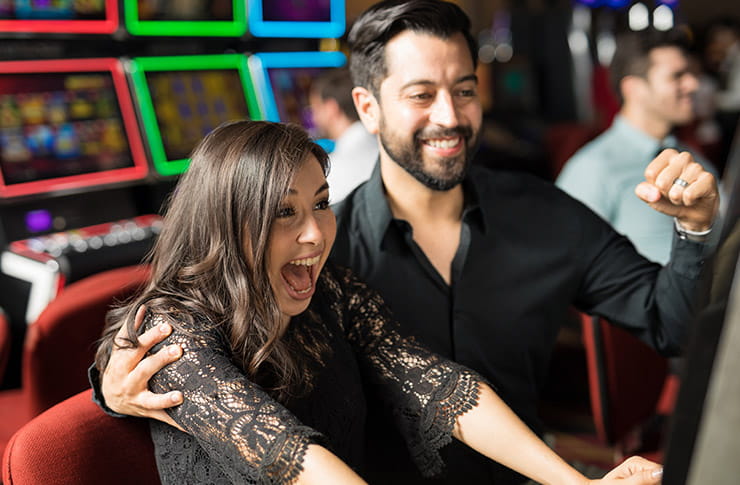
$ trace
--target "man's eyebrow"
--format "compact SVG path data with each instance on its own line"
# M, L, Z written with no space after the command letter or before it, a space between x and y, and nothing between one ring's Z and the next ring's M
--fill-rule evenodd
M405 89L412 86L419 85L432 85L436 84L433 81L425 79L419 79L415 80L412 80L408 82L401 86L401 89ZM478 78L476 74L469 74L455 80L455 84L459 84L464 82L471 81L478 83Z
M458 79L456 83L458 84L463 82L472 81L476 83L478 83L478 76L475 74L469 74Z

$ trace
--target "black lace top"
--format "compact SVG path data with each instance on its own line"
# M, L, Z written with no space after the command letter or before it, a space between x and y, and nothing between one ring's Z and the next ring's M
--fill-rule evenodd
M437 450L450 441L455 418L476 404L480 377L469 370L425 350L412 339L401 337L378 295L353 277L349 271L326 267L323 272L309 310L291 321L290 331L298 338L317 338L324 341L323 351L309 359L306 378L311 383L310 390L281 404L248 378L232 361L222 330L202 320L190 325L179 322L164 344L180 343L184 351L181 359L158 372L149 384L155 393L178 389L184 392L184 404L169 410L171 416L188 434L159 422L152 421L152 433L161 478L164 484L204 483L292 483L300 473L306 448L311 443L323 444L362 475L366 393L377 393L392 410L417 466L426 475L436 475L443 467ZM144 321L147 328L157 324L163 317L154 315Z

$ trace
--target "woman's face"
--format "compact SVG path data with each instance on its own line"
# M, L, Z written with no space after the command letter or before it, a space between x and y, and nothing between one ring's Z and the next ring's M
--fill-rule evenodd
M328 204L329 194L328 185L321 166L313 155L309 155L304 161L291 182L288 194L283 200L271 230L268 245L267 264L270 281L278 306L286 321L306 310L314 293L318 276L326 261L335 238L336 230L336 219Z

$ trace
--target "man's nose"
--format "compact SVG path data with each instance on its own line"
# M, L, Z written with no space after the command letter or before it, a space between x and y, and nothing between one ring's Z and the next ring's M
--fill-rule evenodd
M693 93L697 91L699 87L699 82L698 78L695 74L691 73L686 73L682 79L684 90L689 93Z
M449 92L440 92L437 96L431 108L430 121L438 125L446 127L453 127L458 126L458 112L453 99Z

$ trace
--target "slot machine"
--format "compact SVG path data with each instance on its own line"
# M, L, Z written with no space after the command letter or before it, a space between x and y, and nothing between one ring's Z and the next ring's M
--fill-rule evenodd
M325 70L345 66L346 57L341 52L333 51L331 52L280 52L258 53L250 56L249 65L266 119L273 121L293 122L304 127L324 149L330 152L334 145L332 140L320 138L313 121L309 100L311 82Z
M214 55L138 57L129 61L127 67L140 117L146 144L156 172L163 177L176 175L185 171L189 162L189 156L197 141L224 122L242 119L264 119L247 64L247 57L242 54L219 54Z
M141 36L171 36L204 37L208 36L225 37L241 37L246 31L246 15L245 0L186 1L136 0L123 0L125 29L132 35Z
M256 2L241 0L166 2L159 0L113 0L69 1L14 0L0 3L0 102L0 307L10 320L13 339L9 367L2 379L3 387L16 386L25 329L66 285L99 271L142 262L161 228L160 212L179 175L187 169L190 153L199 139L223 122L239 119L267 119L267 106L276 114L289 94L275 95L257 87L249 61L251 53L272 50L303 52L317 49L322 38L340 37L344 31L344 2L340 0L282 1ZM272 114L269 119L287 120L286 115Z
M0 32L28 33L41 34L112 34L119 28L119 16L117 0L102 0L82 2L62 1L21 0L9 1L0 1Z
M248 25L250 34L256 37L263 37L336 38L341 37L345 29L345 6L343 0L250 0L248 8Z
M4 286L8 289L18 282L27 287L28 297L2 302L2 306L16 315L21 304L24 322L31 323L66 284L103 269L137 263L141 260L158 228L158 215L142 215L131 187L148 176L148 167L123 69L119 60L111 58L0 62L0 203L2 207L2 236L4 249L0 258L0 270L6 279Z

